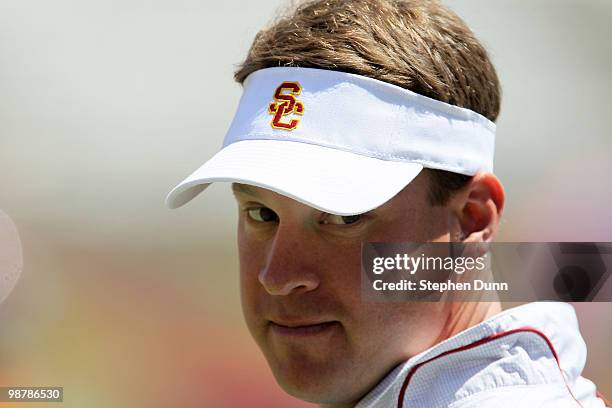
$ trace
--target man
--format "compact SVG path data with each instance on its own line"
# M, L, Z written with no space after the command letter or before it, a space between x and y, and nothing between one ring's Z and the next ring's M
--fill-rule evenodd
M504 204L504 190L492 171L495 122L500 109L500 85L487 53L462 21L438 2L421 0L321 0L303 3L294 12L258 33L247 57L234 78L244 85L244 94L221 151L172 191L166 201L172 209L186 203L214 181L232 182L240 213L238 232L242 305L248 328L264 354L279 384L292 396L327 407L360 407L605 406L596 396L595 385L580 376L586 353L572 308L564 304L532 304L502 312L498 302L381 303L363 302L360 295L361 242L446 242L487 243L495 238Z

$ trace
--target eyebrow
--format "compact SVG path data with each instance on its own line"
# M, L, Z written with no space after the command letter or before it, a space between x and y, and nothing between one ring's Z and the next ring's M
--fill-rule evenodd
M249 195L256 197L259 197L260 195L255 189L248 185L244 184L236 183L232 183L231 187L234 194L239 193Z

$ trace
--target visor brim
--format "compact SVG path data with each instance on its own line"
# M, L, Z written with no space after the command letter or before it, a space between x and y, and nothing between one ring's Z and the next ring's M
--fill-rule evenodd
M338 215L352 215L364 213L380 206L392 198L414 179L424 167L418 163L383 160L327 147L290 141L268 140L248 140L229 144L171 191L166 198L166 205L170 208L177 208L190 201L213 182L233 182L251 185L271 190L322 211Z

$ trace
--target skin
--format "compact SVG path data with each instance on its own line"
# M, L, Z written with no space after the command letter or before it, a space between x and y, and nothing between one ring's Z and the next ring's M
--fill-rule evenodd
M504 192L498 179L490 173L479 173L444 206L433 206L428 202L429 174L425 170L397 195L379 208L357 217L342 217L325 213L268 190L239 184L232 185L239 209L238 237L242 308L249 331L264 354L278 383L291 395L327 408L352 407L396 365L500 311L499 303L420 302L386 303L362 302L360 296L360 246L362 241L446 242L451 241L490 242L497 231L504 202Z

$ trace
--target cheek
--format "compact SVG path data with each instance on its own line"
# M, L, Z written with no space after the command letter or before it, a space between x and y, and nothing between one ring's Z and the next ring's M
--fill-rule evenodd
M385 222L375 226L371 231L368 240L374 242L414 242L449 241L443 237L448 237L450 227L452 219L452 215L446 208L440 207L425 207L418 210L411 209L396 215L391 222Z
M265 259L265 241L260 239L253 239L252 234L249 234L248 228L245 224L245 221L241 218L239 222L237 238L240 272L241 285L250 285L257 281L258 274L264 265Z
M248 327L254 335L256 334L259 312L261 292L263 288L261 286L258 279L259 272L263 266L264 258L262 254L264 250L262 245L256 241L246 239L245 234L239 230L238 233L238 248L240 276L240 290L242 309L244 317Z

